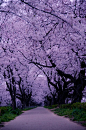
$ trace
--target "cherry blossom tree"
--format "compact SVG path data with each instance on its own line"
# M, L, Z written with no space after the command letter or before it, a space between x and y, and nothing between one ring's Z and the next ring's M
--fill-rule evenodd
M11 0L6 1L2 0L0 6L0 16L1 14L0 25L1 30L0 33L0 64L2 68L6 65L14 61L18 61L18 67L21 63L22 66L30 67L28 66L34 64L37 68L38 69L41 70L46 77L48 82L49 86L53 86L55 90L55 95L54 96L52 89L50 94L54 97L56 95L57 99L57 103L62 104L60 103L65 103L65 100L69 99L73 101L71 102L81 101L82 95L84 94L80 94L84 89L86 85L85 81L86 77L85 78L86 60L86 46L85 48L86 40L85 38L86 34L86 17L85 13L86 1L84 0L76 0L72 1L68 0L49 0L51 1L43 0L35 0L37 1L31 0L33 1L27 0L17 0L9 1ZM81 67L81 63L85 63L85 68ZM82 68L84 73L82 74ZM72 95L70 93L73 91ZM81 74L84 76L80 76ZM77 98L79 97L80 99Z
M15 81L15 77L13 75L13 71L11 67L9 66L11 65L7 66L6 70L4 72L4 78L6 79L7 91L11 92L10 93L12 104L13 109L17 108L16 107L16 88L15 83L16 85Z

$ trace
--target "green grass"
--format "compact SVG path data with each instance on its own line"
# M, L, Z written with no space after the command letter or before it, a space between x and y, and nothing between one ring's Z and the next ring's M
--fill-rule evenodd
M65 116L68 117L69 115L70 119L72 117L71 113L72 115L72 110L68 109L57 108L59 109L55 109L54 112L55 113L61 116Z
M64 108L57 108L59 109L55 109L55 113L61 116L65 116L71 118L73 118L73 121L86 121L86 111L81 110L76 108L77 109L70 109L66 108L68 109Z
M46 108L51 109L58 107L58 104L54 104L56 105L47 106L43 106Z
M4 107L0 107L0 123L3 122L7 122L14 119L14 118L22 113L22 111L21 110L17 108L14 110L13 111L12 107L8 106L6 107L5 105Z
M84 109L82 110L86 111L86 103L82 103L78 102L77 103L69 104L64 104L60 105L60 108L66 108L75 109L73 108Z
M10 113L6 113L2 116L1 117L1 122L7 122L14 119L17 115L15 114Z
M14 119L14 118L24 112L21 111L25 111L30 110L34 108L35 108L37 107L28 108L22 109L22 110L17 108L14 110L13 111L12 107L8 106L3 106L5 107L0 107L0 123L3 122L7 122Z
M59 108L55 108L54 110L51 110L56 114L60 116L62 116L69 117L71 120L79 122L79 123L82 122L82 125L86 126L86 103L76 103L72 104L64 104L59 106ZM52 106L49 106L45 108L52 109Z
M24 108L23 111L24 111L30 110L35 108L37 107L32 107L30 108Z

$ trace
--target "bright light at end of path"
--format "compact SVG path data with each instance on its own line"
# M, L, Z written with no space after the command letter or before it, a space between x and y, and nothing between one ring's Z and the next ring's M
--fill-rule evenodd
M72 2L76 0L70 0Z
M42 75L38 75L38 77L43 77L44 78L46 76Z

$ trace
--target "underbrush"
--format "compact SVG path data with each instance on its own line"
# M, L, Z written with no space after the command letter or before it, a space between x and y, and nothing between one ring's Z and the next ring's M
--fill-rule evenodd
M60 108L66 108L75 109L76 108L81 109L85 111L86 111L86 103L82 103L78 102L76 103L70 104L66 104L60 105Z
M86 103L82 103L76 102L78 103L70 104L64 104L59 106L59 108L55 108L55 109L51 111L54 111L54 113L60 116L62 116L69 117L71 120L76 121L80 123L85 126L86 126ZM44 108L52 109L52 106L48 106Z
M73 121L86 121L86 111L84 111L80 109L76 108L77 109L70 109L66 108L68 109L64 108L57 108L59 109L55 109L55 113L61 116L63 116L67 117L72 118Z
M54 104L56 105L47 106L43 106L46 108L51 109L59 107L58 106L58 104Z
M23 111L31 110L32 109L37 108L35 107L31 107L29 108L24 108Z
M14 119L14 118L24 112L21 111L23 111L30 110L34 108L35 107L30 108L20 109L16 108L14 111L11 106L3 106L5 107L0 107L0 123L3 122L7 122Z
M23 112L21 110L17 108L14 110L13 111L12 107L8 106L3 106L5 107L0 107L0 124L2 122L6 122L12 120L13 119L17 116L21 114Z

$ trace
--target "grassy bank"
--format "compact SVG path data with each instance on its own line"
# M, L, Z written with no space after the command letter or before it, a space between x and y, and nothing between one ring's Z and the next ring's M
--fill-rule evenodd
M7 122L14 119L14 118L24 112L21 111L23 111L30 110L36 107L29 108L21 109L16 108L14 111L12 108L13 107L7 106L4 107L0 107L0 124L3 122Z
M59 105L45 106L45 108L51 109L54 113L58 115L67 117L74 121L75 121L85 126L86 126L86 103L76 103L72 104L65 104L58 106Z

